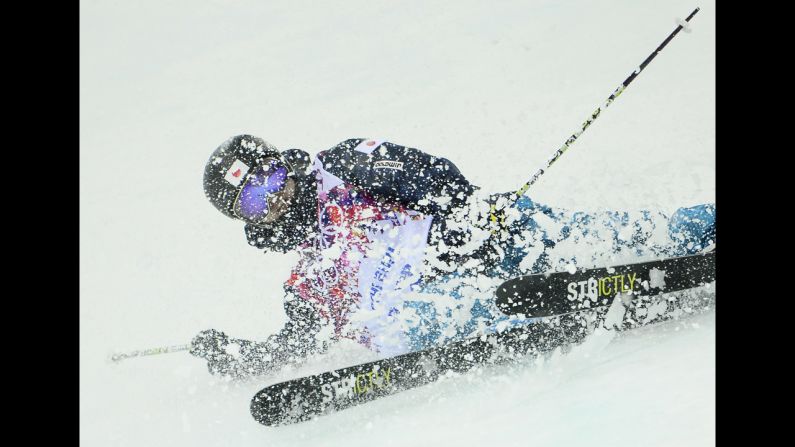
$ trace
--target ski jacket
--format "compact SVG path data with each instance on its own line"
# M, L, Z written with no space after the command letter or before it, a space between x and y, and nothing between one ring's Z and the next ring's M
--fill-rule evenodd
M401 317L403 297L421 283L428 244L455 244L456 232L448 229L446 221L452 211L463 206L475 189L451 161L415 149L380 140L368 139L350 139L318 154L313 161L312 170L317 182L317 235L297 248L300 258L285 285L287 315L292 318L280 333L273 336L280 343L296 344L312 335L322 338L354 340L378 352L394 354L408 351L403 334L411 323ZM295 312L296 307L305 308L308 303L313 311ZM248 238L256 237L256 232L247 227Z

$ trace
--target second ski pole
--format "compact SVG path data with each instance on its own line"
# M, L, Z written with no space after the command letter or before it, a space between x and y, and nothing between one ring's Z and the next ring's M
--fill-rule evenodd
M684 22L679 24L659 46L615 89L602 106L597 108L583 124L580 129L570 136L563 144L560 148L555 151L547 161L546 166L537 170L529 180L520 188L512 194L511 201L509 207L514 205L541 176L550 167L557 161L592 123L600 116L602 109L606 109L632 82L643 70L681 30L685 28L689 22L701 8L696 8L685 20ZM505 217L504 213L499 213L495 203L491 205L490 220L496 227Z

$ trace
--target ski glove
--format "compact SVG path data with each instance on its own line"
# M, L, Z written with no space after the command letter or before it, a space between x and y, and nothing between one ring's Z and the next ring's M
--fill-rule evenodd
M257 343L246 340L229 338L225 333L212 329L201 332L192 340L189 353L207 361L207 366L210 374L229 377L236 379L240 379L254 375L264 374L271 371L274 366L268 353L263 351Z

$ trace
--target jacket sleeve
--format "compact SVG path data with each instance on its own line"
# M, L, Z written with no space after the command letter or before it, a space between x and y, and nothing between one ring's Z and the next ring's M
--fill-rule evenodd
M216 353L199 355L208 359L208 368L213 374L240 379L255 376L269 374L287 365L297 365L313 354L325 352L328 346L328 342L317 337L321 325L310 303L289 295L285 305L288 321L280 331L268 337L265 341L257 342L241 339L230 339L223 335ZM234 349L227 348L233 344Z
M272 362L280 367L289 364L298 364L311 355L324 352L328 348L327 343L317 337L321 328L321 324L315 310L311 304L293 295L289 294L284 306L287 317L287 321L280 331L268 337L266 341L258 344L263 353L272 358Z
M318 158L325 170L345 181L363 189L378 199L397 203L426 214L435 215L445 215L452 209L463 204L476 188L469 182L452 162L444 158L431 155L417 149L384 142L372 149L365 147L368 140L358 139L347 140L328 150L318 154Z

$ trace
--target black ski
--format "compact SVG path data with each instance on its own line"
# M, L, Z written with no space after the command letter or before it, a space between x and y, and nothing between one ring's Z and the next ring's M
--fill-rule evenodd
M451 343L447 345L278 383L267 387L255 394L250 405L251 414L259 422L268 426L288 424L308 420L316 416L344 409L385 396L433 382L449 371L464 372L479 364L494 364L503 363L532 354L538 354L550 351L571 341L563 325L534 324L527 326L510 328L500 333L494 333Z
M613 308L601 307L595 312L556 315L526 326L514 327L499 332L466 339L442 346L273 384L256 393L250 404L251 415L260 423L270 426L290 424L304 421L433 382L449 372L465 372L478 365L507 363L546 354L558 348L565 350L583 341L596 327L603 326L608 329L625 330L712 309L715 293L681 295L674 299L654 300L634 300L621 304L626 311L620 324L608 323L605 318Z
M688 289L704 285L715 280L715 250L705 253L611 267L587 269L573 273L563 272L522 276L507 281L498 288L496 295L496 304L503 313L510 315L522 314L528 317L543 317L570 313L586 309L610 305L617 294L621 293L642 296L649 296Z

